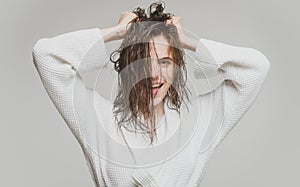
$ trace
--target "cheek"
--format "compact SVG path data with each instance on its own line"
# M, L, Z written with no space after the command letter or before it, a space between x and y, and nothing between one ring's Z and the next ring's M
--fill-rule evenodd
M171 65L170 67L166 67L162 68L162 74L165 80L165 82L170 83L168 84L172 84L174 77L174 69Z

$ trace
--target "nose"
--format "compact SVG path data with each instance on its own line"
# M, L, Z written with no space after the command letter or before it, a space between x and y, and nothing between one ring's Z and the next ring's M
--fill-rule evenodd
M152 62L151 60L152 66L151 72L152 80L153 78L156 82L156 80L160 80L161 78L161 68L158 62L156 61L158 60L153 60Z

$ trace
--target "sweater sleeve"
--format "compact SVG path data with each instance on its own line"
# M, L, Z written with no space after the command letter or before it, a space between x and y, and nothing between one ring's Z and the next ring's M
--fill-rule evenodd
M78 116L75 110L74 103L74 98L76 94L76 100L81 106L86 107L85 103L94 96L93 94L97 94L97 97L100 98L97 92L87 87L81 77L80 73L103 67L107 58L105 46L101 31L99 28L93 28L70 32L53 37L40 39L34 44L32 53L34 65L38 72L45 89L55 106L80 144L83 145L81 130L83 128L83 124L79 124L78 119L85 120L86 115ZM73 90L76 82L76 92Z
M270 68L270 63L266 57L258 50L251 48L234 46L206 39L200 39L195 52L198 62L207 63L216 66L218 74L222 76L223 80L216 90L199 97L208 99L208 97L214 98L216 101L216 92L220 91L221 102L211 102L216 106L222 103L222 109L219 115L220 121L219 125L214 124L211 128L209 126L205 137L202 142L201 150L207 149L210 146L216 147L233 128L252 105L262 87ZM194 73L196 78L200 70L196 68L201 66L196 66ZM211 121L217 121L216 118Z

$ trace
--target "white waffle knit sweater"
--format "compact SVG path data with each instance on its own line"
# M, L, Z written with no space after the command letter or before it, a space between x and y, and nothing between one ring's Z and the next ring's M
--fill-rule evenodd
M201 71L201 64L209 64L218 67L217 73L225 79L215 88L206 93L198 96L201 101L201 108L206 109L201 112L202 123L207 130L196 133L183 151L165 163L148 169L132 169L110 163L100 157L97 153L97 145L101 139L100 134L92 124L99 119L107 128L113 128L109 120L112 116L112 104L99 95L96 91L85 86L84 82L80 76L80 73L102 68L107 60L106 48L100 28L92 28L67 33L49 38L43 38L37 41L33 48L33 61L42 81L44 87L55 106L78 141L84 153L91 177L96 187L103 186L115 187L136 186L159 186L166 187L199 186L205 172L207 164L217 147L224 138L233 128L253 103L257 96L270 69L270 64L266 57L258 50L251 48L233 46L206 39L200 39L195 52L196 60L193 73L197 76ZM174 120L174 114L165 107L167 120ZM74 82L76 82L76 89L80 94L74 93ZM76 112L74 109L75 101L77 105ZM161 132L165 136L168 132ZM221 112L220 112L219 104L221 104ZM76 94L76 101L73 100Z

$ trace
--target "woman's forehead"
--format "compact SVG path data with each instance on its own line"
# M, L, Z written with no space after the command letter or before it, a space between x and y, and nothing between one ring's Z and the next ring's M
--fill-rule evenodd
M161 59L165 57L171 57L170 50L170 45L168 41L163 35L161 35L154 37L150 42L150 54L151 58L156 58L156 53L158 59Z

